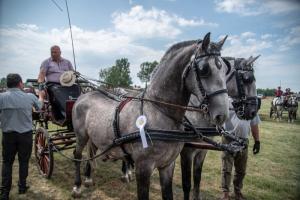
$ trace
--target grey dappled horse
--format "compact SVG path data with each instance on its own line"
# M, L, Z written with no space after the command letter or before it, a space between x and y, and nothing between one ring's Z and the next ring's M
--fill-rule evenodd
M220 126L228 116L228 96L225 91L226 87L225 71L226 67L220 56L220 51L224 43L226 38L217 43L210 42L210 32L200 41L190 41L178 43L169 48L161 60L150 84L144 94L144 98L158 101L162 101L184 106L187 106L192 93L202 102L204 98L203 91L207 93L211 117L211 121ZM74 105L72 114L74 130L76 135L76 148L74 152L74 156L77 160L82 158L82 151L88 140L101 152L114 142L115 136L113 129L113 124L115 109L118 103L105 95L96 91L81 95ZM131 156L135 164L135 171L137 186L138 199L143 200L149 200L149 193L150 177L154 169L157 168L159 172L163 199L173 199L172 184L172 180L174 168L174 161L182 150L184 142L175 142L153 141L154 144L145 149L142 147L141 142L134 142L129 144L125 144L124 147ZM185 110L144 101L143 112L147 119L147 127L158 129L171 130L184 130L181 122L185 114ZM140 114L141 105L141 101L130 101L123 109L119 116L119 125L121 135L133 132L137 130L135 123ZM73 189L73 196L80 194L81 179L80 174L80 162L75 162L76 170L75 185ZM104 157L111 159L125 159L125 155L121 148L117 147L107 152ZM191 60L194 65L189 65ZM186 77L182 78L185 71ZM190 70L186 71L191 66Z
M276 97L272 100L271 105L270 118L271 118L273 114L274 119L277 119L277 121L281 121L282 119L282 115L284 107L283 103L284 101L283 102L283 98L282 96L280 97Z
M289 122L293 123L296 119L298 107L298 103L297 98L295 95L291 95L288 99L287 103L288 117L288 122Z
M252 65L254 61L258 58L258 56L254 58L252 56L248 59L240 58L235 59L233 58L224 58L224 61L230 66L227 75L227 83L228 95L232 97L234 101L242 98L241 93L239 87L243 87L244 92L246 97L250 98L256 97L256 87L253 69ZM201 200L200 190L200 186L203 163L207 153L207 150L202 149L198 149L190 147L184 147L180 154L181 156L182 184L183 189L184 193L184 199L189 200L190 193L191 187L191 181L192 167L193 169L193 178L194 182L193 191L193 200ZM186 114L187 118L194 124L201 127L211 127L212 125L203 115L199 113L191 112L187 111ZM245 105L244 111L241 116L237 113L239 118L244 119L252 119L256 115L257 111L257 103L252 103L248 104L244 101ZM189 103L195 105L199 104L198 100L192 95ZM235 109L236 113L240 111L239 109Z

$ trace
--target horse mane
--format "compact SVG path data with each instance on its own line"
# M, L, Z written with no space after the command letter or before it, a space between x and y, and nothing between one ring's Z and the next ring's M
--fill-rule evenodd
M196 43L198 41L196 40L191 40L189 41L185 41L177 43L171 46L166 52L161 59L159 64L156 66L151 74L151 76L150 80L152 80L155 76L159 68L162 68L166 66L167 64L168 58L172 57L178 50L182 50L181 49Z

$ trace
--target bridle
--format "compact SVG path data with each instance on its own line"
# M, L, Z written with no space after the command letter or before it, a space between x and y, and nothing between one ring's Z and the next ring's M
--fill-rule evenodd
M232 104L235 111L237 115L240 119L246 119L245 112L247 106L252 105L256 105L257 107L257 101L258 101L256 96L247 96L244 89L244 85L246 81L244 80L242 71L243 72L252 72L253 74L253 67L246 68L242 68L238 66L234 66L234 71L231 73L226 81L227 84L234 76L236 80L237 89L238 91L238 95L233 97L233 101ZM231 64L224 58L222 58L225 63L227 66ZM250 83L254 81L255 80L251 80L247 83Z
M192 57L194 57L192 61L187 66L183 73L182 78L182 82L184 87L186 87L185 84L185 82L187 75L191 69L194 71L196 78L198 88L203 98L199 105L200 109L205 110L203 111L208 112L208 102L210 98L219 94L225 93L229 93L227 89L222 89L218 90L208 93L203 86L201 79L202 78L207 77L209 76L209 72L208 74L201 75L200 68L199 70L198 63L203 59L201 58L209 57L214 56L212 57L221 56L221 54L217 52L209 53L205 52L205 54L197 56L196 57L197 53L198 47Z

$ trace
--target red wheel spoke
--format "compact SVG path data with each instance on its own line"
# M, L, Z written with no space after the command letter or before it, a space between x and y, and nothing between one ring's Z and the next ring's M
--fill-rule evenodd
M45 172L46 175L48 172L49 166L47 160L47 156L45 156L43 160L44 160Z

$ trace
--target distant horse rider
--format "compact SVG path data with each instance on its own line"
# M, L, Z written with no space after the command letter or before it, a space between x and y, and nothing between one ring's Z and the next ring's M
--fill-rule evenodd
M283 97L283 103L284 107L287 107L287 102L289 98L291 95L292 94L293 94L290 89L291 88L286 88L285 92L283 94L284 99Z
M278 87L275 91L275 96L277 97L281 97L283 95L283 91L282 91L280 86L278 86Z

